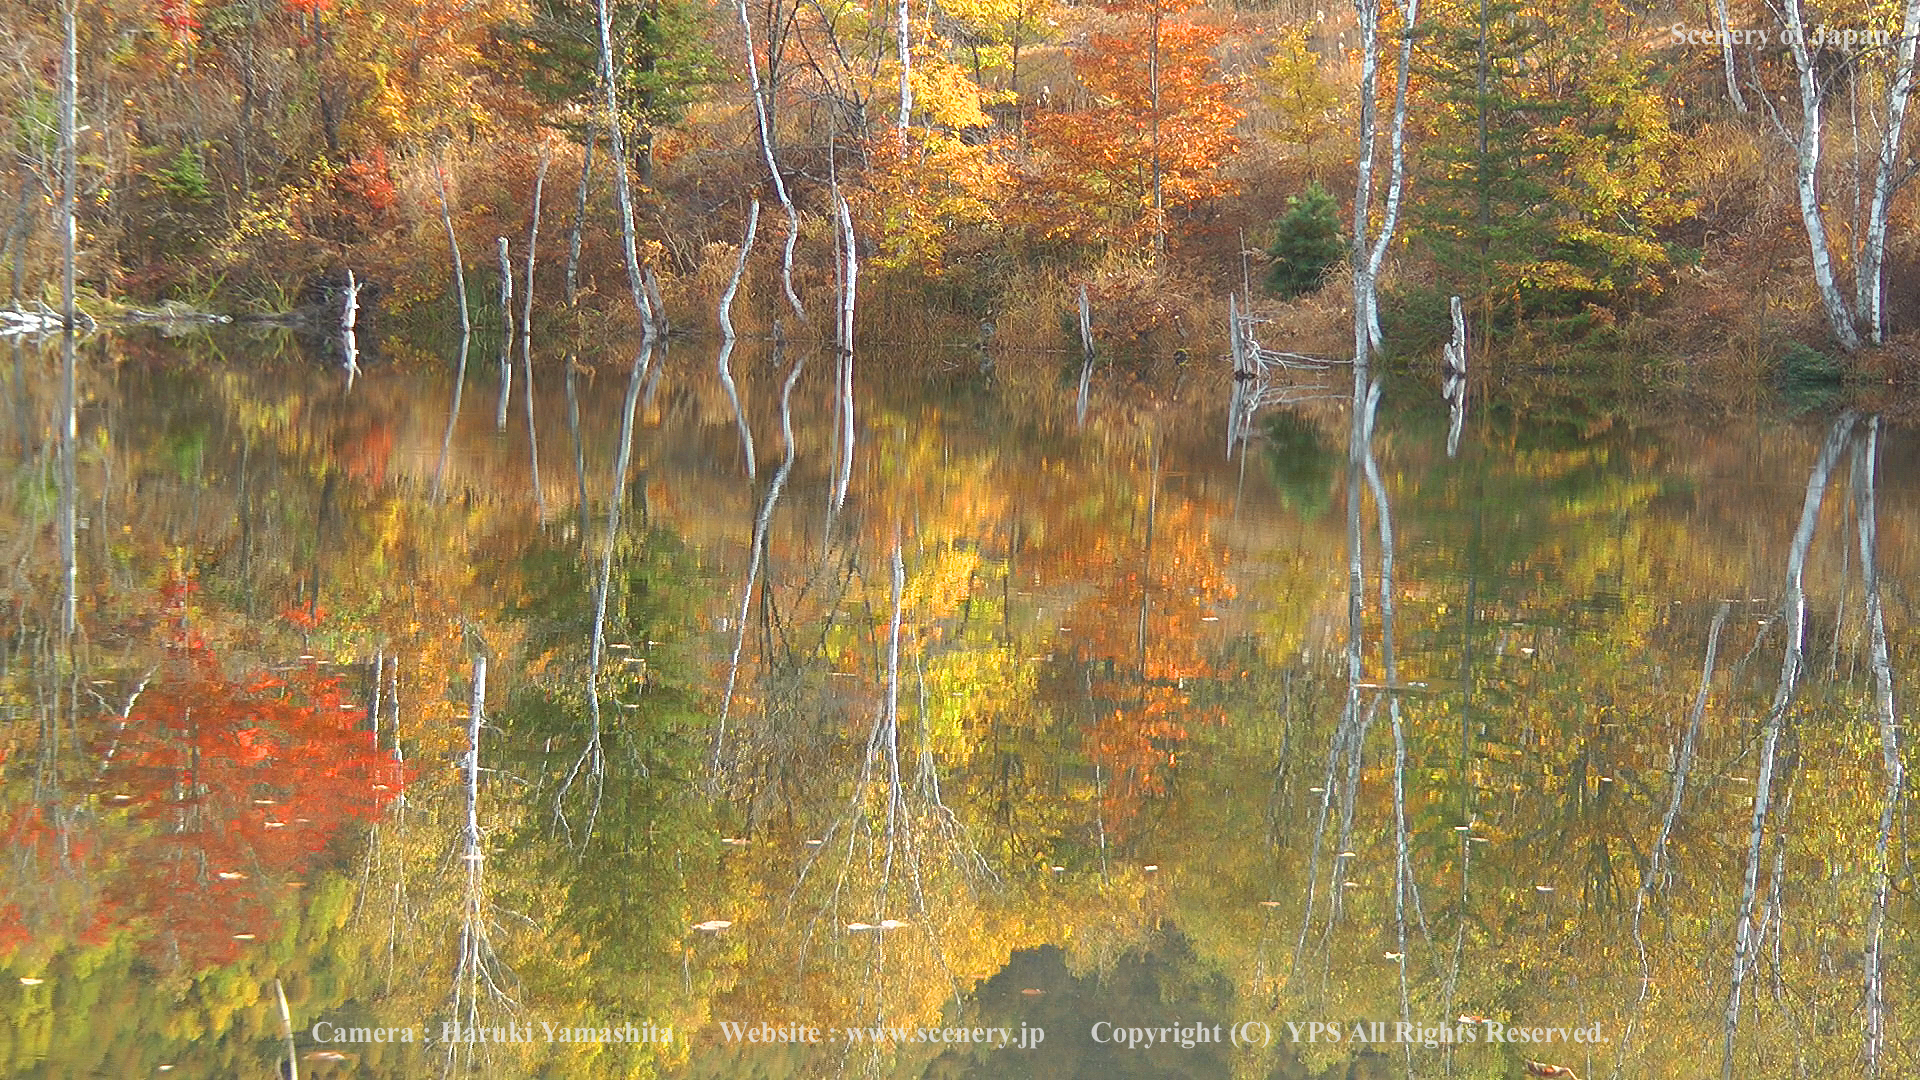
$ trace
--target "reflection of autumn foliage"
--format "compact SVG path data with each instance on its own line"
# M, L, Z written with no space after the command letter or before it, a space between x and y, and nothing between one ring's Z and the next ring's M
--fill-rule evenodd
M1098 591L1077 604L1067 619L1086 696L1095 712L1087 743L1089 756L1106 771L1104 809L1108 828L1122 831L1145 800L1164 792L1167 775L1194 726L1219 717L1218 707L1193 705L1187 681L1213 675L1212 663L1202 650L1204 618L1231 595L1222 551L1206 532L1207 511L1185 502L1158 510L1152 554L1145 554L1139 540L1107 530L1091 530L1072 547L1084 561L1072 571L1074 578L1095 584Z
M239 681L226 676L209 648L184 642L171 665L154 679L128 717L104 780L106 804L129 807L134 820L152 827L140 833L106 895L113 908L160 931L151 947L195 966L225 962L242 946L234 934L251 933L264 940L270 932L269 883L303 875L348 819L373 819L405 784L401 769L363 730L364 706L349 701L339 678L310 667L282 674L260 673Z

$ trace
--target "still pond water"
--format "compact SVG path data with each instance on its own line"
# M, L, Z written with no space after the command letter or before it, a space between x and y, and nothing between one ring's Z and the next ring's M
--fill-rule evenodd
M59 345L12 347L0 425L6 626L0 658L0 1074L24 1077L242 1077L299 1076L1470 1077L1656 1077L1914 1075L1916 950L1902 760L1914 665L1918 445L1909 431L1832 413L1711 422L1578 393L1479 393L1455 457L1433 387L1389 378L1369 441L1350 439L1354 409L1338 398L1259 414L1241 454L1225 454L1226 381L1196 372L1160 407L1112 386L1076 424L1070 376L1054 400L984 385L972 359L864 354L862 365L950 372L927 380L862 376L843 494L830 357L810 356L780 417L785 358L744 345L734 356L755 468L705 342L645 357L540 349L507 389L477 344L458 397L450 363L370 368L358 380L239 337L175 342L141 336L81 342L67 379Z

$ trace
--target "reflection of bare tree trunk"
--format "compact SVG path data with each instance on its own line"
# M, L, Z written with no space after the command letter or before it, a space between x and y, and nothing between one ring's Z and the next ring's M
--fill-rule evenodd
M478 793L480 766L480 740L485 714L486 683L489 659L486 643L476 640L472 665L472 683L467 730L468 748L463 762L466 814L458 850L466 872L459 946L450 1009L453 1020L469 1030L479 1026L479 1011L483 995L510 1007L515 1003L500 985L497 961L490 939L490 915L485 890L483 836L478 820ZM447 1043L447 1067L450 1071L456 1051L464 1045L471 1055L474 1043L452 1040Z
M1724 1027L1723 1080L1732 1080L1734 1043L1740 1016L1743 987L1758 948L1754 913L1763 841L1784 721L1798 685L1802 667L1806 617L1803 583L1805 562L1814 535L1828 480L1857 418L1849 412L1835 421L1810 474L1801 517L1789 551L1785 612L1788 628L1786 649L1773 702L1766 717L1754 797L1742 900L1736 923L1736 943Z
M502 337L498 356L500 375L495 421L496 431L504 431L507 423L512 383L511 351L514 335L512 304L513 296L513 282L508 239L503 236L497 238L497 250L499 269L499 288L498 292L502 323Z
M275 982L276 997L283 1028L283 1034L286 1050L286 1060L284 1074L287 1080L298 1080L298 1069L294 1037L290 1011L281 980L276 977Z
M470 343L470 333L463 330L459 347L455 381L447 424L432 486L432 499L437 502L442 496L444 474L449 460L451 447L460 409Z
M550 152L543 147L534 186L526 256L519 343L522 363L531 475L538 515L544 520L547 510L540 473L535 415L534 386L531 364L531 314L533 305L537 247L545 177L551 162Z
M70 324L62 333L60 480L59 506L62 583L60 624L63 635L72 635L77 629L77 362L74 329Z
M754 589L765 555L771 518L795 460L796 448L791 422L791 393L804 365L804 355L799 352L783 383L780 400L780 413L784 446L782 462L771 481L756 518L750 551L748 571L735 621L736 640L733 647L720 713L716 723L709 766L717 776L723 760L724 741L744 645L747 621Z
M567 417L577 483L577 498L578 522L581 544L589 542L590 526L588 503L588 492L576 386L575 360L571 355L567 358L564 382L567 407Z
M592 592L592 627L587 682L590 731L586 745L555 795L555 816L565 828L564 801L574 783L584 771L594 790L581 844L591 840L601 799L605 768L601 706L598 683L606 645L605 626L613 558L618 539L631 457L633 427L643 381L650 367L651 347L643 348L634 361L624 402L608 514L607 533L597 577Z
M744 412L730 366L730 358L735 342L735 335L730 316L730 309L747 265L757 229L760 202L756 199L751 202L743 240L737 258L734 272L718 303L718 320L723 337L717 363L719 378L731 404L742 443L746 471L750 480L756 477L756 457L750 425Z
M1890 885L1889 860L1890 837L1897 809L1903 795L1904 773L1883 604L1877 567L1877 528L1876 479L1879 418L1871 420L1868 431L1854 445L1852 463L1853 496L1857 507L1858 535L1869 637L1870 662L1875 682L1873 703L1886 777L1873 870L1873 897L1867 924L1864 963L1865 1061L1864 1076L1869 1080L1878 1077L1886 1040L1882 972L1882 938Z
M1410 1021L1410 1003L1407 976L1407 914L1410 899L1417 909L1418 899L1411 873L1405 797L1406 745L1401 713L1395 648L1394 539L1390 507L1371 447L1372 430L1383 383L1376 378L1368 391L1363 420L1365 446L1364 475L1376 507L1381 548L1380 596L1382 631L1381 661L1394 747L1393 782L1396 858L1394 905L1402 1021Z
M1668 844L1680 811L1711 689L1720 638L1730 612L1730 602L1722 601L1717 608L1710 627L1698 690L1688 715L1687 727L1677 748L1669 802L1659 830L1651 847L1634 906L1632 932L1641 967L1641 987L1634 1013L1627 1027L1619 1054L1622 1061L1638 1028L1641 1012L1650 996L1652 981L1646 947L1642 934L1643 915L1650 894L1656 887L1664 891L1669 873L1666 866Z

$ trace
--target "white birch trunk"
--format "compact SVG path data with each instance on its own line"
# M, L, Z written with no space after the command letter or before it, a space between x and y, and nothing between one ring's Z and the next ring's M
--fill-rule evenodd
M639 264L624 139L618 106L611 38L610 15L607 0L596 0L599 40L599 63L613 164L616 196L622 225L623 250L633 303L641 322L644 339L650 342L656 335L655 320L644 291L643 279Z
M783 289L790 306L798 318L805 319L805 312L792 284L792 262L799 229L797 212L787 190L777 162L774 146L774 135L767 112L765 94L770 93L772 88L764 88L760 79L749 14L745 0L737 0L736 7L742 31L761 147L774 191L788 219L788 229L782 261Z
M1354 359L1356 387L1363 385L1370 354L1374 283L1370 273L1371 261L1368 241L1374 165L1374 147L1377 123L1376 92L1379 66L1378 9L1376 0L1356 0L1361 57L1361 74L1359 88L1360 108L1353 220L1349 258L1352 276L1354 335ZM1360 390L1355 391L1355 404L1360 402Z
M1873 186L1856 273L1856 315L1872 344L1881 344L1884 336L1883 275L1888 219L1907 110L1912 94L1915 72L1916 41L1920 41L1920 0L1905 0L1901 37L1896 47L1896 66L1887 91L1886 127L1881 136Z
M1832 262L1818 188L1822 122L1821 91L1806 40L1806 31L1800 0L1785 0L1784 7L1787 40L1798 78L1802 111L1801 127L1796 144L1797 168L1797 190L1802 218L1809 242L1812 274L1834 335L1848 351L1858 350L1861 342L1854 324L1855 315L1839 287Z
M1405 178L1405 133L1415 21L1418 15L1418 0L1404 0L1399 7L1402 20L1401 43L1396 85L1395 104L1390 130L1390 168L1383 222L1369 254L1366 278L1368 293L1366 311L1369 342L1372 352L1383 350L1384 341L1378 318L1377 283L1385 257L1396 231Z
M1721 48L1724 72L1730 101L1738 112L1744 114L1748 108L1740 88L1736 68L1732 37L1730 30L1731 19L1727 0L1714 0L1715 25Z

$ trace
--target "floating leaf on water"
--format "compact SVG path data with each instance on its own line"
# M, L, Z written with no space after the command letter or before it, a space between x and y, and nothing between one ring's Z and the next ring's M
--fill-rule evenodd
M109 801L116 802L127 802L133 799L133 795L122 793L117 793L106 797Z
M1061 873L1065 872L1066 867L1059 865L1054 865L1050 867L1052 872L1057 873Z
M733 846L744 846L750 842L743 838L724 837L719 840L723 844Z
M1205 622L1215 622L1219 621L1219 616L1202 616L1200 621Z
M1342 881L1342 888L1356 888L1361 887L1361 883L1352 880Z
M693 929L700 931L715 932L728 928L733 924L730 920L714 919L693 925Z
M1356 853L1352 851L1343 851L1336 857L1343 858L1353 858L1358 857Z
M1555 887L1550 885L1536 884L1535 889L1537 892L1544 893L1550 893L1555 891Z
M899 929L909 925L908 921L893 919L886 919L879 924L879 928L885 930Z
M1281 906L1281 902L1276 900L1264 900L1259 902L1261 907L1275 908Z
M236 940L243 941L252 941L256 939L256 935L252 933L238 933L231 936Z
M1142 868L1146 872L1157 872L1160 867L1156 864L1147 864Z
M1383 958L1389 961L1399 961L1403 959L1404 954L1397 952L1385 952Z
M283 821L269 821L264 822L264 827L271 829L278 828L282 828L286 827L287 823Z
M853 922L846 925L846 929L851 932L860 932L875 929L874 925L861 922Z
M484 853L477 851L470 851L462 854L460 857L463 861L471 861L476 862L484 860Z
M804 842L807 847L816 847L821 846L826 842L822 839L810 839Z
M222 880L244 880L247 876L245 873L236 871L217 872L217 877Z
M1037 996L1042 995L1046 992L1040 988L1024 988L1019 992L1026 996Z
M1467 832L1471 829L1469 825L1457 825L1452 828L1457 832Z
M36 977L21 976L19 979L20 984L27 986L32 986L41 985L46 980Z
M1315 786L1308 789L1311 794L1324 794L1326 790L1324 787Z
M275 804L275 800L268 798L257 798L253 800L254 805L262 806L273 805Z

